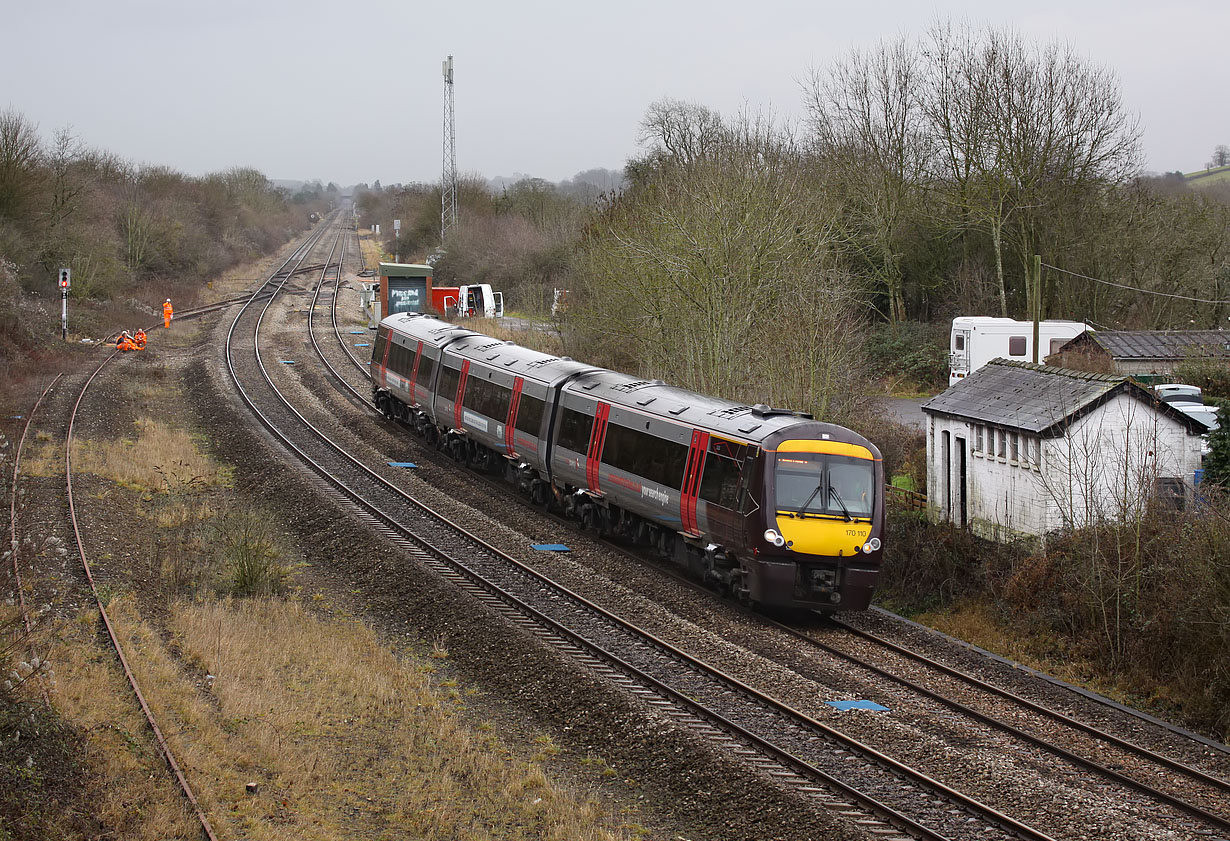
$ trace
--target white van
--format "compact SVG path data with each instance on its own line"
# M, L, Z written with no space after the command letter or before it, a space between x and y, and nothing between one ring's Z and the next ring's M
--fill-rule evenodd
M999 358L1029 362L1033 361L1033 322L994 317L961 316L953 319L950 338L950 387L994 359ZM1040 347L1038 361L1042 362L1064 344L1087 330L1087 326L1080 322L1056 320L1039 322Z

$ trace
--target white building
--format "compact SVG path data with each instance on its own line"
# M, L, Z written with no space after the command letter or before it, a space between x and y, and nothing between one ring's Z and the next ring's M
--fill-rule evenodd
M950 521L981 536L1002 541L1137 515L1159 495L1181 506L1187 498L1199 462L1203 425L1167 404L1127 377L1103 375L997 359L923 405L927 417L928 513L933 522Z

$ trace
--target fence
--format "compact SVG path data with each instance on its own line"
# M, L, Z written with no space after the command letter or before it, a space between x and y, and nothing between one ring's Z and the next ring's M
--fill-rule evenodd
M927 499L926 494L901 488L891 485L886 485L887 501L891 504L898 505L906 509L919 510L925 510L927 506Z

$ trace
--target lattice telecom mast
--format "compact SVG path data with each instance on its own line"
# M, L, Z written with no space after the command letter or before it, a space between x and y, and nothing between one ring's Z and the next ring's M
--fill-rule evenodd
M444 91L443 162L442 191L441 240L443 244L448 231L457 222L457 177L455 147L454 106L454 83L453 58L451 54L443 64Z

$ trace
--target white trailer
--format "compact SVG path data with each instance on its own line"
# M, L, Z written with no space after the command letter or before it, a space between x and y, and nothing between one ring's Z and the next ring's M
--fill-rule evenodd
M950 387L995 358L1033 362L1033 322L994 317L961 316L953 319L950 337ZM1039 362L1058 350L1064 344L1087 330L1087 325L1080 322L1056 320L1048 320L1039 322Z

